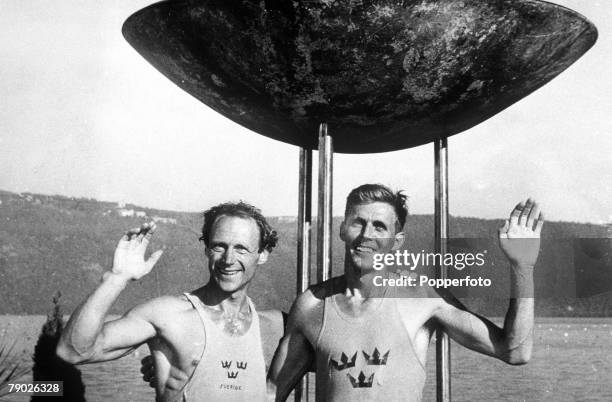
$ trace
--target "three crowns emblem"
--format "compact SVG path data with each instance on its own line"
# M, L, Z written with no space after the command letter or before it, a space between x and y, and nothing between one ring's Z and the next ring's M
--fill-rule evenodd
M362 354L364 358L366 365L371 366L386 366L388 358L390 354L390 350L383 354L375 347L374 351L370 354L362 350ZM371 388L373 385L375 373L368 375L361 370L356 378L347 373L347 376L353 388ZM330 359L330 363L332 367L339 371L354 367L356 366L356 363L358 352L355 352L350 358L343 352L340 357L339 362L333 359Z
M238 377L239 371L230 371L231 365L232 365L232 361L222 361L224 360L220 361L222 369L227 369L227 378L231 379L235 379ZM247 368L248 362L244 361L236 361L236 365L237 369L242 370L246 370Z

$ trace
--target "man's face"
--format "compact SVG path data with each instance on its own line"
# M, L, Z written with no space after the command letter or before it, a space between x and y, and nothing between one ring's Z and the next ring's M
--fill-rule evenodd
M219 216L212 225L207 252L211 280L215 281L222 290L229 293L245 288L254 276L257 265L263 264L267 260L268 251L259 252L260 231L254 219L230 216Z
M396 231L397 216L392 205L381 202L355 205L349 210L341 226L340 237L345 242L345 246L350 255L353 267L363 270L373 270L373 255L388 253L399 248L403 242L404 234Z

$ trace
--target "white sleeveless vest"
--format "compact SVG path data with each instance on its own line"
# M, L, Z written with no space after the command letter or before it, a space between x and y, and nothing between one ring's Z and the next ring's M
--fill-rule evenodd
M186 294L186 296L196 309L204 326L206 341L205 347L199 362L182 391L184 401L266 401L266 371L261 340L259 317L251 300L247 297L252 317L252 321L250 327L246 333L240 336L230 336L226 334L207 316L199 299L192 295Z

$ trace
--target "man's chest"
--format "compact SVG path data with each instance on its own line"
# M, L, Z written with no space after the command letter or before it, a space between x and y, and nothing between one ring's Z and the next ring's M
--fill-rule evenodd
M212 400L232 399L232 397L244 393L260 392L265 386L265 367L258 328L254 324L247 333L238 336L229 334L221 323L213 323L208 315L203 321L196 311L195 314L188 312L175 315L171 322L160 323L158 329L158 350L156 362L168 367L167 374L162 376L165 380L164 396L169 397L180 391L198 395L205 391ZM167 356L167 363L163 362Z
M345 310L338 308L327 308L325 317L318 333L310 332L307 337L316 350L319 359L323 358L326 364L330 364L334 367L344 367L362 360L371 364L377 361L385 361L384 357L389 350L393 350L393 356L403 355L407 351L411 358L415 355L421 363L425 363L433 327L432 312L435 305L423 299L384 300L375 314L371 313L360 316L349 317Z
M206 345L206 333L202 321L194 309L175 313L170 317L162 317L156 324L160 346L170 363L175 367L182 370L188 375L192 372L194 367L198 364Z
M168 359L172 365L183 370L188 374L199 362L203 355L206 348L229 348L235 341L236 347L241 346L246 337L250 340L260 339L259 328L254 328L251 320L239 327L244 330L237 334L235 330L235 323L228 323L222 317L212 314L207 315L206 325L195 309L176 313L169 319L163 319L156 323L159 341L164 345Z
M401 322L370 320L362 326L348 325L342 321L338 323L326 322L318 341L316 350L317 366L317 379L331 395L341 395L359 400L364 399L371 400L390 385L403 382L410 378L415 389L420 389L424 378L422 364L413 347L413 343Z

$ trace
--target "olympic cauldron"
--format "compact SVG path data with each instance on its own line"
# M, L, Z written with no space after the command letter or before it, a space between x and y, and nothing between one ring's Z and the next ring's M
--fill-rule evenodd
M596 41L597 29L577 12L547 2L532 0L292 0L182 0L156 3L133 14L124 24L123 33L128 42L156 68L181 88L221 114L253 131L275 139L310 149L316 149L319 123L326 122L334 141L335 152L368 153L391 151L415 146L464 131L491 117L550 81L582 56Z

